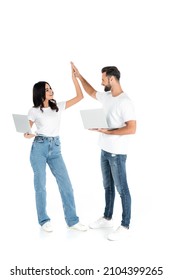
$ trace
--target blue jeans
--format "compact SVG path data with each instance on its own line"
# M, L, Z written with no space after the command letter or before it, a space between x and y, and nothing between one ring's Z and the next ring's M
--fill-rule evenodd
M120 196L122 205L122 218L121 225L127 227L129 227L131 215L131 198L127 182L126 173L126 165L125 167L127 155L117 154L112 154L102 150L101 153L101 166L103 179L103 183L105 191L105 206L104 217L108 219L111 219L113 214L114 203L115 197L115 186Z
M38 220L39 224L42 225L46 222L50 220L49 216L47 215L46 208L46 164L48 164L52 173L55 177L58 185L62 201L65 219L68 226L72 226L77 223L78 223L79 219L76 214L75 202L74 199L72 186L70 181L66 167L61 154L61 147L59 137L52 137L36 136L34 140L31 148L30 159L31 165L33 169L34 175L34 185L35 191L36 205Z

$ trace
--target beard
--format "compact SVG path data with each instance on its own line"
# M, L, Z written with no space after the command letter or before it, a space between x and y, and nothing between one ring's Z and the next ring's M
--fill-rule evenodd
M110 85L106 85L108 86L105 86L104 91L106 92L111 90L111 86Z

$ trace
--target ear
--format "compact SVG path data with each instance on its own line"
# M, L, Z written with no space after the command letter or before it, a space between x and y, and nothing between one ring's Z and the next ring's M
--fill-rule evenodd
M113 76L110 77L110 82L113 82Z

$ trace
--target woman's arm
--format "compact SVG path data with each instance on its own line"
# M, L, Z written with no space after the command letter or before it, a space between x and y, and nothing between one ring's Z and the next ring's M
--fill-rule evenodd
M94 98L95 99L97 99L96 96L97 91L87 82L89 81L86 81L84 77L80 74L78 70L74 64L75 63L71 63L72 67L76 77L79 78L80 81L84 89L88 95Z
M32 134L26 133L25 132L24 137L29 139L35 137L35 134ZM32 127L34 122L33 123L30 119L29 121L31 127Z
M79 101L83 99L83 97L84 97L80 86L76 76L75 77L75 73L71 63L72 74L72 78L75 88L76 92L76 96L73 98L67 101L66 102L66 109L74 105L79 102Z

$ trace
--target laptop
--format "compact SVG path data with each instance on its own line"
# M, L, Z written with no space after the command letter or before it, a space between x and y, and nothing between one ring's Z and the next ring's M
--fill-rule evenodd
M80 110L80 112L84 128L87 129L96 129L103 128L110 129L107 122L105 114L103 108L98 108L100 109L94 109Z
M26 115L16 114L12 114L15 126L17 132L23 133L27 133L31 134L32 133L30 125L28 118L28 116Z

